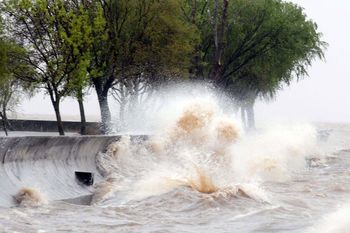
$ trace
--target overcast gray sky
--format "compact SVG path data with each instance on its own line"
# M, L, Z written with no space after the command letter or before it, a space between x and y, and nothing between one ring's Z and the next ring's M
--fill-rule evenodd
M319 61L315 62L309 70L310 77L293 84L279 93L275 101L267 103L259 103L256 108L258 121L273 120L288 120L350 122L350 59L348 58L350 53L350 30L347 23L350 22L350 0L294 0L292 1L304 7L307 15L317 23L319 27L319 31L323 33L325 41L329 43L325 62ZM39 95L29 100L25 100L18 111L27 114L35 114L54 115L49 98ZM86 107L87 115L92 119L98 118L98 106L95 95L87 98ZM78 107L76 102L69 99L65 99L62 105L62 115L74 115L78 116Z
M294 0L292 1L304 7L307 15L317 23L319 27L319 31L323 33L325 41L330 44L326 53L326 62L318 61L313 64L309 71L310 77L293 84L278 95L275 101L271 103L261 104L257 105L257 117L260 119L287 119L298 120L350 122L350 61L349 57L350 51L350 31L348 24L350 21L350 0Z

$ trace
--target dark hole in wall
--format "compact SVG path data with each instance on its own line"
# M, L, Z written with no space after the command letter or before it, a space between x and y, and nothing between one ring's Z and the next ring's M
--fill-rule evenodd
M83 184L87 186L89 186L93 185L94 181L94 174L90 172L87 172L75 171L75 176L78 181Z

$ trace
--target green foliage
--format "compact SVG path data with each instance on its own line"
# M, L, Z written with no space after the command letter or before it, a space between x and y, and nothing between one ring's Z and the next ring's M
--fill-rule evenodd
M77 87L82 88L87 85L86 79L87 73L87 69L90 59L89 50L92 42L91 31L91 27L89 24L89 16L82 6L78 1L50 0L38 0L34 1L26 0L10 0L4 2L4 9L11 21L9 32L17 39L19 43L25 44L28 51L28 55L25 59L35 70L37 74L27 79L34 85L46 88L49 93L55 95L55 101L59 101L61 97L68 95Z
M231 93L234 98L240 102L253 101L258 97L273 97L278 90L295 78L299 79L307 75L307 70L315 58L323 58L323 52L326 46L317 30L317 25L306 16L302 8L294 4L280 0L112 0L101 1L86 0L3 0L2 9L6 14L6 32L12 38L14 47L0 44L0 71L4 77L14 77L26 81L33 86L43 88L48 92L55 107L64 96L74 96L82 100L85 88L93 84L97 92L101 109L102 121L108 121L108 108L107 97L111 88L120 91L119 95L124 97L138 92L142 88L155 86L166 78L191 77L212 79L215 84ZM11 49L13 56L7 56L7 49ZM8 57L15 58L9 64Z
M257 95L260 95L273 97L276 91L285 84L289 84L294 77L299 78L307 75L307 69L315 58L323 58L323 50L326 44L320 40L321 36L317 31L317 25L307 18L302 8L294 4L275 0L255 1L241 3L239 0L232 11L236 20L233 24L229 25L229 31L227 40L229 49L226 54L229 66L225 69L224 79L228 79L235 92L253 92ZM240 18L239 14L246 16ZM237 93L242 97L243 93Z
M33 71L27 65L17 58L17 57L22 55L25 52L23 48L13 42L2 36L0 39L0 111L6 118L6 112L13 109L17 104L19 100L22 95L26 90L26 86L17 79L17 74L20 73L23 75L29 75Z
M294 77L299 78L307 76L307 69L315 58L323 58L323 51L326 45L321 39L321 34L317 32L317 25L307 18L302 8L295 4L278 0L230 0L229 5L227 22L224 27L225 31L224 46L222 57L219 80L215 80L217 85L226 89L235 97L239 99L252 98L259 96L271 97L285 84L289 84ZM203 70L203 75L207 76L212 67L215 51L214 41L215 33L213 22L219 21L221 16L214 17L213 1L206 1L186 0L187 7L184 11L186 15L192 14L194 23L201 32L201 41L200 46L202 55L200 65Z
M20 59L32 67L35 73L29 76L19 77L36 88L44 88L50 96L56 115L59 134L64 135L60 112L60 102L63 97L70 95L78 96L82 98L83 89L89 84L88 80L87 71L91 61L90 51L93 39L89 13L85 9L84 5L85 1L47 0L5 0L2 8L7 15L8 21L8 32L12 38L16 40L18 44L23 44L27 51Z
M188 22L181 13L181 0L175 0L161 1L157 0L108 0L97 3L93 2L86 4L86 9L89 10L94 40L92 47L92 58L89 73L94 86L96 90L100 105L102 122L104 132L110 120L110 112L108 107L107 96L112 88L118 91L120 96L125 96L124 90L130 95L137 96L142 88L158 86L161 81L170 78L176 78L180 76L187 76L190 56L196 43L199 39L195 27Z
M198 39L195 29L181 16L180 9L180 1L176 0L164 1L159 1L153 0L147 1L131 0L122 0L116 1L111 0L102 5L103 14L107 20L103 20L98 12L93 19L94 29L99 33L93 33L100 35L99 39L94 41L95 54L98 59L93 64L94 70L93 76L101 75L107 78L111 76L115 77L120 76L124 78L149 71L163 73L161 72L179 73L183 74L186 70L194 44Z

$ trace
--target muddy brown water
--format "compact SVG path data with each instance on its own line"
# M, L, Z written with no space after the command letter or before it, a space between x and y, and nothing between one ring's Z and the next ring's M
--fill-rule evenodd
M118 170L119 175L112 177L115 192L113 192L101 201L90 205L86 203L74 204L64 200L90 195L95 192L94 187L85 187L78 184L74 178L74 170L85 170L94 172L96 183L103 182L107 176L96 164L96 154L106 151L109 144L119 139L119 137L88 137L84 138L74 137L17 137L10 139L1 138L1 154L3 162L0 168L0 232L282 232L328 232L333 233L350 232L350 224L341 220L343 214L334 219L329 216L350 204L350 129L349 125L331 124L318 124L319 129L330 130L330 135L327 141L319 141L317 152L323 155L312 155L306 159L305 168L289 172L289 179L285 181L261 180L257 189L239 188L241 184L225 188L218 185L219 189L204 193L177 176L172 176L171 182L175 181L163 189L159 186L166 184L156 181L152 186L148 186L147 195L132 192L126 187L119 187L118 182L126 186L132 183L140 183L141 178L149 173L140 168L149 166L154 163L144 158L137 161L118 161L119 165L125 162L131 170ZM23 187L31 187L40 191L47 202L36 206L17 206L11 198ZM163 164L171 158L164 158L160 162L169 175L174 167ZM149 181L144 181L136 187L140 188L147 186ZM150 170L154 171L157 167L153 164ZM211 174L199 174L202 178ZM132 176L128 181L127 176Z

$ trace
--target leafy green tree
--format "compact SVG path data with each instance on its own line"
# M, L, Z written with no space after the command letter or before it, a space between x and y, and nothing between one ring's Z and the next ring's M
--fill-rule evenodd
M26 90L26 86L23 85L17 77L20 73L22 77L26 75L30 76L33 72L28 66L16 57L23 56L25 50L20 46L11 41L2 34L0 37L0 117L2 120L2 125L5 131L6 136L7 134L7 129L11 127L7 116L7 112L14 109L17 104Z
M255 12L260 12L260 16L251 22L255 25L261 24L260 28L255 32L262 39L259 46L254 49L256 51L246 58L242 58L242 65L240 69L235 72L232 68L227 75L227 79L226 85L234 88L233 94L241 103L242 111L246 110L248 123L248 127L255 128L254 109L253 109L256 98L260 97L270 99L274 97L276 92L288 84L295 78L299 79L303 77L307 76L307 68L311 65L313 60L318 58L322 59L324 55L323 52L327 44L321 40L321 35L317 30L317 25L308 19L302 8L292 3L272 1L265 1L264 5L252 7ZM263 39L264 35L273 34L273 38L268 36Z
M6 42L3 33L3 25L2 18L0 18L0 118L2 122L2 126L6 136L8 135L7 128L9 127L9 123L7 117L7 112L9 104L10 101L13 93L12 82L10 73L8 69L9 62L8 61L8 48L9 43Z
M140 89L150 86L158 81L156 77L178 75L186 72L190 57L189 55L193 50L197 37L195 28L188 23L181 13L181 1L177 0L162 1L152 0L110 0L108 1L102 1L101 5L89 6L89 9L93 9L91 15L93 15L91 23L93 26L93 33L98 39L94 40L93 48L92 52L93 56L91 67L91 79L97 94L101 111L101 115L104 131L108 131L108 127L110 120L110 111L108 105L108 97L110 90L114 87L115 92L121 97L125 91L135 99L138 94Z
M294 77L299 78L307 76L307 69L315 58L323 58L323 52L326 45L321 39L321 35L317 30L317 25L312 21L308 19L302 8L295 4L278 0L263 0L259 1L247 0L231 0L228 4L224 1L210 0L212 1L187 0L184 10L186 15L191 14L196 19L194 23L201 32L201 42L199 46L201 50L200 62L192 63L209 80L215 83L218 87L226 90L242 107L248 114L248 120L251 127L255 126L253 107L256 98L260 97L271 98L284 85L288 85Z
M199 79L207 79L216 82L220 79L223 65L223 57L227 42L226 39L227 29L229 22L229 11L232 5L232 1L224 0L211 0L207 1L199 0L185 0L181 8L188 21L195 25L200 35L200 43L196 44L195 51L191 59L191 66L190 70L191 78Z
M90 13L85 8L87 1L77 1L66 1L67 7L70 14L66 19L69 23L65 23L64 29L67 34L67 38L65 39L68 49L74 50L75 57L72 58L73 69L68 75L68 80L70 80L66 88L68 89L69 95L77 99L81 120L81 128L80 132L82 136L86 134L86 120L84 104L84 100L85 92L91 84L88 70L92 59L91 54L92 45L95 38L92 37L92 27L88 24L90 21Z
M12 84L12 80L10 80L10 75L7 69L7 63L8 65L7 56L7 45L8 44L4 43L3 39L0 39L0 118L2 121L2 126L4 130L6 135L8 135L7 130L8 126L9 128L9 123L7 117L7 112L10 100L12 96L13 92Z
M82 77L87 77L85 74L90 61L89 50L91 39L91 28L88 22L88 15L78 1L50 0L7 0L3 2L3 9L7 15L8 21L7 25L9 34L19 42L24 45L28 51L27 56L21 59L27 62L37 73L29 77L23 77L25 81L29 82L37 88L44 88L49 95L56 115L58 131L60 135L64 135L64 131L60 111L60 103L62 98L72 93L72 87L78 87L70 83L76 78L82 81ZM82 88L85 82L74 81L76 83L80 83L79 88Z
M18 88L17 82L13 79L9 77L4 77L3 73L0 78L1 79L0 84L0 118L2 121L2 126L4 130L6 135L8 135L8 134L7 130L10 128L10 124L8 120L7 113L10 110L16 105L20 95L18 93Z

